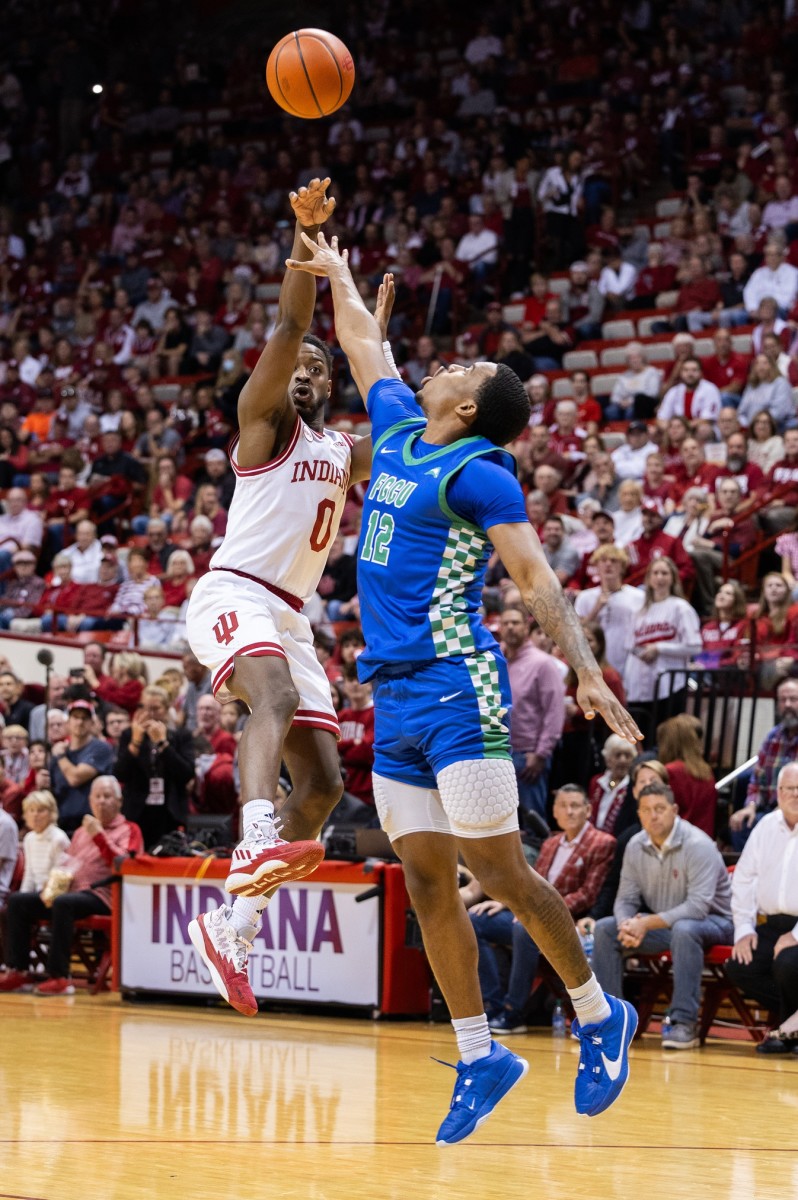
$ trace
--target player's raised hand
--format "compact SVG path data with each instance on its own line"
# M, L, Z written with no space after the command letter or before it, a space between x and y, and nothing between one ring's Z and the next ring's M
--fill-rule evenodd
M379 287L374 316L380 329L382 340L386 342L388 335L388 327L395 299L395 290L394 277L392 273L385 273Z
M601 715L609 727L620 736L634 745L643 740L643 735L632 717L620 703L601 676L594 675L587 680L579 683L576 699L586 718L592 721L597 713Z
M313 256L310 260L302 260L286 259L286 265L289 269L302 271L318 276L324 277L343 267L348 268L348 250L339 251L338 236L333 236L329 244L320 230L317 242L302 231L301 236Z
M331 181L329 177L322 180L315 178L305 187L300 187L298 191L289 192L289 198L294 215L302 226L311 227L323 224L334 212L336 205L335 198L326 196L326 190Z

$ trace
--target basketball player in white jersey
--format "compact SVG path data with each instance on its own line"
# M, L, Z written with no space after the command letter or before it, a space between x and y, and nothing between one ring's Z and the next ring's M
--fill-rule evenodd
M187 616L187 634L195 656L211 670L214 695L223 689L244 701L252 711L239 745L243 839L234 852L225 889L236 897L233 904L199 916L188 930L220 993L241 1013L254 1016L258 1009L247 975L247 956L268 899L260 893L280 883L309 875L323 858L323 847L314 839L343 791L337 748L338 724L326 676L315 655L311 626L300 610L316 589L340 521L348 487L370 475L371 441L324 430L324 411L331 392L332 354L322 341L307 333L315 307L315 280L309 275L288 271L282 285L275 328L238 400L239 433L229 452L237 480L224 539L192 593ZM321 224L334 212L335 200L325 197L329 180L315 180L289 197L297 220L292 256L308 255L301 231L315 239ZM280 815L280 837L275 826L273 803L283 759L290 773L294 788Z

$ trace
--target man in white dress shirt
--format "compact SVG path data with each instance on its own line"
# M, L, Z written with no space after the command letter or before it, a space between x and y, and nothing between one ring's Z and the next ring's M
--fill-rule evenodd
M668 389L659 408L657 415L659 421L664 424L673 416L684 417L692 426L699 420L708 420L715 424L722 404L720 392L716 385L703 378L701 363L697 357L688 357L683 362L680 374L680 382Z
M726 975L742 992L778 1015L780 1027L756 1047L758 1052L768 1054L798 1054L798 763L791 762L781 768L777 783L777 808L764 816L755 827L745 845L732 878L732 913L734 921L734 950L725 967Z

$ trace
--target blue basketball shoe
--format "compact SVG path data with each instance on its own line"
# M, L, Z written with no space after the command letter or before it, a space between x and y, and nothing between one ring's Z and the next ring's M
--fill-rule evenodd
M604 1021L581 1027L576 1019L572 1023L572 1032L577 1034L581 1047L580 1060L575 1086L575 1107L580 1115L597 1116L615 1102L626 1084L629 1072L628 1049L636 1031L638 1020L636 1011L628 1002L606 995L612 1013Z
M453 1144L466 1139L489 1117L498 1103L527 1074L529 1063L494 1041L489 1055L469 1065L459 1061L456 1066L457 1076L449 1113L441 1125L436 1138L436 1144L441 1145Z

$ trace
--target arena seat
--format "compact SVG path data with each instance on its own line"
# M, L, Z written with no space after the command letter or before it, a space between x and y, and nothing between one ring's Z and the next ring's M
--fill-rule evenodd
M502 317L505 322L509 324L516 325L520 324L524 317L525 307L524 303L509 303L502 306Z
M619 378L619 373L593 375L591 379L591 393L595 396L610 394Z
M595 351L578 349L566 353L563 358L563 368L569 371L573 371L581 369L591 369L599 366L599 361Z
M681 211L683 204L683 200L677 196L662 198L656 202L655 209L656 217L664 219L678 215Z
M636 327L634 323L631 319L622 318L607 321L602 324L602 339L607 340L612 340L623 339L630 340L634 338L636 334Z
M656 297L655 304L658 309L673 309L678 301L678 290L671 290L659 293Z

